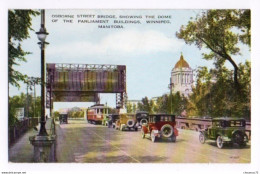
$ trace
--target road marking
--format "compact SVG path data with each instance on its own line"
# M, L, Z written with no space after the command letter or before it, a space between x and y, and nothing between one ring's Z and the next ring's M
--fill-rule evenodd
M93 133L103 140L105 141L114 147L122 152L126 155L131 158L135 161L139 163L142 163L140 161L130 155L129 154L118 147L114 145L109 141L105 139L96 133L92 131L91 132Z

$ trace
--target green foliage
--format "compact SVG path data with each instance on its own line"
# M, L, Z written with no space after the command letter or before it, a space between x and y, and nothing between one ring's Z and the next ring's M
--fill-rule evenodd
M150 113L150 114L159 113L163 113L179 115L181 114L181 112L185 110L188 103L188 99L183 96L182 97L178 91L176 94L169 95L165 94L157 99L157 101L150 100L146 97L142 99L142 102L138 103L138 110L142 111L146 111Z
M151 100L150 100L146 97L142 99L141 102L139 102L137 106L138 110L143 111L145 111L151 114L154 113L154 102Z
M77 107L74 107L71 109L70 110L68 113L68 117L73 118L84 118L84 111L81 109Z
M232 71L231 71L224 67L219 67L215 69L208 70L207 67L200 67L197 71L197 78L196 85L193 89L193 92L189 99L189 101L187 105L188 115L220 117L224 116L235 117L242 117L250 119L251 111L251 98L250 94L251 86L251 67L250 62L246 61L245 64L239 64L238 66L239 74L238 78L240 82L241 91L238 96L236 92L232 86L233 81L232 76Z
M10 97L9 98L9 103L8 101L9 107L9 115L8 120L9 118L8 125L11 126L12 126L16 124L18 120L17 121L16 114L16 108L24 108L25 110L25 116L27 116L26 110L27 106L27 101L28 103L29 112L28 115L30 117L36 117L40 116L41 102L41 98L39 97L37 97L35 101L31 95L28 95L28 101L27 99L27 95L23 93L20 93L22 94L16 96Z
M57 111L56 110L53 114L55 120L59 120L59 115L61 114Z
M131 103L127 103L126 107L127 113L133 113L133 105Z
M211 51L203 54L204 59L209 60L214 59L217 64L222 65L226 61L230 62L234 68L234 84L237 89L239 89L238 76L238 67L234 60L233 61L232 55L236 55L240 54L240 50L238 46L239 41L250 46L251 30L250 10L209 10L196 17L195 21L189 21L187 25L181 27L180 31L176 33L177 37L184 40L187 44L195 44L200 50L203 46Z
M9 82L10 84L19 88L20 86L18 82L21 81L25 81L26 77L26 75L24 75L20 72L14 69L14 65L19 66L19 62L26 62L26 60L25 56L31 53L27 52L26 52L22 49L21 44L22 41L29 38L29 30L33 30L31 27L31 16L35 16L39 14L39 12L31 10L9 10L8 13L8 25L9 23L8 32L8 70Z

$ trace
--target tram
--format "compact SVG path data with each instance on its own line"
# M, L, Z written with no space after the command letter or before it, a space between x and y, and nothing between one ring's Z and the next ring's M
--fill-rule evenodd
M103 118L108 116L108 112L109 108L103 104L98 104L94 105L88 108L87 113L87 119L89 123L94 124L101 124L103 119Z

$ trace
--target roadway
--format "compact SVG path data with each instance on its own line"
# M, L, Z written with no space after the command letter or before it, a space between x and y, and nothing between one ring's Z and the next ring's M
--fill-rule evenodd
M132 131L120 131L100 125L92 125L83 120L69 120L69 124L56 125L57 143L56 152L57 162L67 163L65 162L90 163L250 163L251 159L251 143L249 142L247 146L243 148L226 146L222 149L217 149L215 142L206 142L205 144L201 144L198 140L198 132L187 130L179 130L179 135L176 142L174 143L167 141L160 141L153 144L150 139L142 139L140 129L138 132Z

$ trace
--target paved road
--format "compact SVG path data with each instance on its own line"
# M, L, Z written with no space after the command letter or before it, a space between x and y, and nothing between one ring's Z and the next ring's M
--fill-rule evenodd
M180 130L176 143L165 141L163 141L152 143L150 139L142 139L141 136L140 129L138 132L132 131L125 131L123 132L99 125L93 125L89 124L85 121L81 121L69 120L69 124L56 125L57 141L57 162L64 162L95 163L250 163L251 153L250 142L245 148L233 147L226 147L223 149L218 149L215 144L210 142L201 145L198 140L198 132L186 130Z

